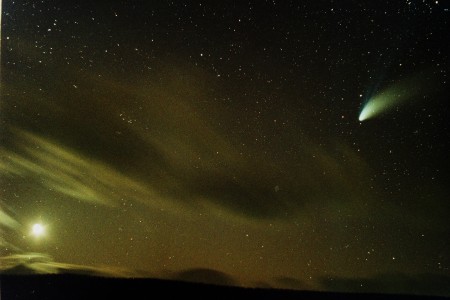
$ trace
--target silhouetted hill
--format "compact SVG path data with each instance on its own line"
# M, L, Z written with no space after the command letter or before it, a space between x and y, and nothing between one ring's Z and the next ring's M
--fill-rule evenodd
M415 275L399 273L386 273L382 274L378 274L369 278L340 278L338 277L322 280L322 286L327 290L364 293L372 291L382 291L386 293L404 293L420 295L450 295L450 276L439 274L415 274Z
M190 282L197 283L204 283L209 284L220 285L233 286L238 284L232 277L225 273L211 269L199 268L196 269L192 269L186 270L177 274L173 279L177 280Z
M12 275L4 274L0 276L1 284L1 297L8 300L17 299L95 299L139 299L162 298L168 299L175 298L184 298L229 299L233 298L254 299L380 299L443 299L446 298L433 297L365 294L328 293L322 292L306 292L287 290L240 288L166 280L148 279L122 279L69 274L49 275Z
M4 270L1 271L1 274L10 275L24 275L37 274L36 271L28 267L28 266L24 264L20 264L18 265L8 269Z

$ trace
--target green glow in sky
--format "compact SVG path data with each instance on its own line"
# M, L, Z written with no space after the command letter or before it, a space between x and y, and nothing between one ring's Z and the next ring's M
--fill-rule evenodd
M388 111L400 104L411 96L411 93L403 90L394 85L390 87L374 97L369 100L364 106L359 116L359 121L363 121L376 116L385 111Z
M402 80L396 84L394 84L387 88L382 91L370 99L363 107L358 118L360 122L377 116L383 112L389 111L396 107L405 103L406 101L410 100L420 92L420 88L421 86L418 80L420 76L416 76L406 79Z

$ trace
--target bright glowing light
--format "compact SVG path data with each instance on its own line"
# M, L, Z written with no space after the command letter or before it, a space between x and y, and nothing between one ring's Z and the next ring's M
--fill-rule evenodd
M38 223L37 223L32 226L32 232L31 230L32 235L37 236L35 237L39 237L41 236L45 233L45 229L43 225Z

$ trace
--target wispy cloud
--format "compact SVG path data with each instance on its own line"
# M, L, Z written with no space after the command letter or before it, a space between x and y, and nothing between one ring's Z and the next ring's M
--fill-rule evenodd
M30 252L28 253L24 253L16 254L0 257L0 272L27 274L51 274L72 273L99 276L122 277L137 277L140 275L137 272L123 268L108 266L93 266L74 264L69 263L55 262L51 256L43 253Z
M0 207L0 225L3 226L4 226L10 229L17 229L20 227L20 223L8 214L3 210L1 209L1 205Z
M4 176L20 176L38 184L43 188L59 192L75 200L110 206L116 206L124 195L131 196L136 200L143 199L151 199L152 192L142 184L118 172L108 165L95 160L84 157L73 150L67 149L57 143L26 131L17 129L13 129L15 140L21 150L13 152L7 149L0 148L2 159L0 170ZM10 226L18 225L5 215L1 220Z
M355 149L344 143L336 141L323 145L313 137L297 133L302 124L297 124L295 132L288 128L271 138L269 146L253 144L242 146L242 133L233 128L233 117L220 111L213 105L208 105L209 91L204 87L202 75L189 69L163 66L160 71L163 77L160 81L130 84L111 78L99 79L93 77L83 83L83 88L55 101L41 96L29 99L41 110L52 112L41 118L39 128L32 127L33 122L27 118L36 108L19 103L19 109L8 108L12 119L6 145L1 149L0 171L6 176L27 177L46 189L58 192L78 201L115 207L125 198L158 208L187 208L225 211L247 219L286 218L286 214L295 215L314 202L340 201L344 207L361 198L367 199L368 171L366 165ZM127 99L136 99L137 106L131 106ZM13 118L17 111L23 112L24 116ZM91 94L91 90L101 90L100 94ZM223 123L225 127L221 128L217 124ZM249 134L255 129L249 128Z

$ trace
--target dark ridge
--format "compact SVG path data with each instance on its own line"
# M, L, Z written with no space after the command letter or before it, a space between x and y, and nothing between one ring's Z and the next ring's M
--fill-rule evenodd
M185 281L195 283L203 283L215 285L221 285L232 286L237 285L237 282L230 276L225 273L218 271L210 269L199 268L197 269L191 269L183 271L175 275L172 279L179 281Z
M159 298L170 299L179 297L186 299L192 298L219 299L351 299L418 299L450 299L443 297L431 297L425 296L374 294L358 294L286 290L254 288L245 288L213 285L211 284L191 283L167 280L137 278L133 279L126 279L98 277L70 274L48 275L4 275L0 275L1 297L8 300L17 299L110 299L144 299Z

